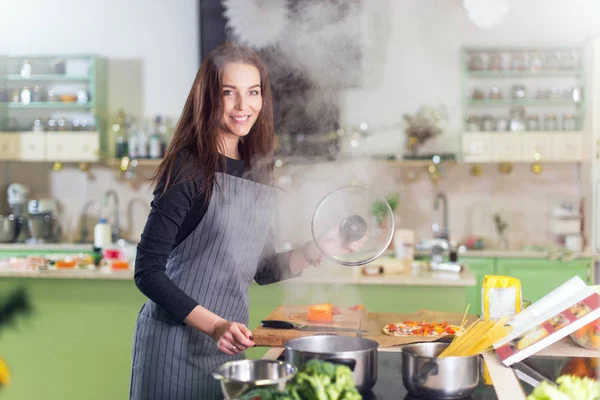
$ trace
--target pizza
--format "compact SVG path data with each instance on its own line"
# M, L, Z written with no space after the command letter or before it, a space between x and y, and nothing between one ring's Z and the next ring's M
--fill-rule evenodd
M390 336L423 336L427 337L453 335L460 333L462 330L460 326L455 325L451 325L446 322L438 323L429 323L423 322L419 323L415 321L403 321L403 322L387 324L383 329L383 334Z

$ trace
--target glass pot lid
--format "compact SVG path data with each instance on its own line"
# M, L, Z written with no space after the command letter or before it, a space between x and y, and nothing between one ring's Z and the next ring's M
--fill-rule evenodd
M382 255L390 245L395 228L394 213L385 198L369 188L358 186L345 186L329 193L319 202L314 212L311 225L313 238L324 255L335 262L347 266L360 266L370 263Z

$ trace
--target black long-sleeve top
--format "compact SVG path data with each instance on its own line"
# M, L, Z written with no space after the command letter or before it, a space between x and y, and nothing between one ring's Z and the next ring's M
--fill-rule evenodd
M166 274L166 264L171 251L193 232L207 211L209 203L203 194L199 194L200 186L200 178L179 182L170 186L164 194L160 185L156 187L149 215L137 249L134 278L136 285L142 293L168 313L176 321L181 324L198 303L174 283ZM289 252L276 254L270 240L263 250L263 254L254 279L260 285L269 284L293 277L289 269ZM245 173L245 161L226 158L225 172L220 166L219 171L240 177ZM185 154L177 158L175 168L181 168L191 159Z

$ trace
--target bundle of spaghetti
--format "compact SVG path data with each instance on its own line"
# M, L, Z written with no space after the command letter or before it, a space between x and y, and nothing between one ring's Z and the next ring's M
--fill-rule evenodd
M511 328L505 325L509 317L504 317L498 321L489 321L477 320L461 335L456 337L450 344L438 357L467 356L473 356L484 352L488 350L498 341L504 337L510 332Z

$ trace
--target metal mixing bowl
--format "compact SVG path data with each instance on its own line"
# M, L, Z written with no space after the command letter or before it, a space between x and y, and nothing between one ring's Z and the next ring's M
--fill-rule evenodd
M243 394L253 389L260 388L276 388L280 391L284 391L287 382L293 378L297 372L297 368L291 364L283 361L267 360L240 360L226 363L222 365L213 373L213 377L220 381L222 390L226 399L237 399Z

